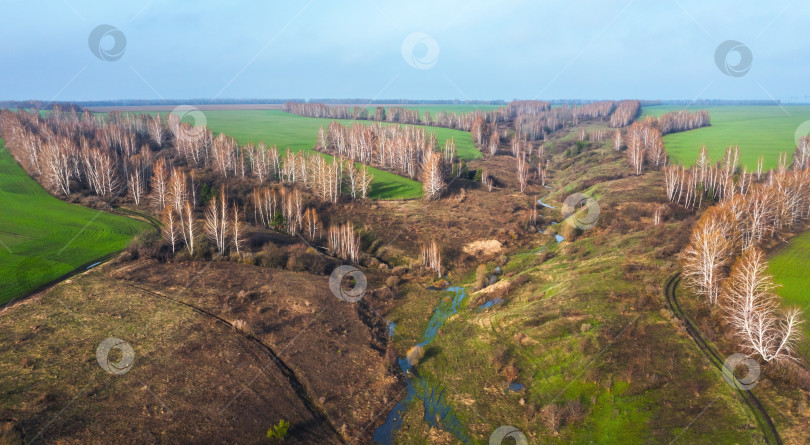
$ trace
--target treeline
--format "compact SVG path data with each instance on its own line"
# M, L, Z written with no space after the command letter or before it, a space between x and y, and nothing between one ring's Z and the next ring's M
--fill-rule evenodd
M610 118L611 126L626 126L638 115L638 101L623 101L619 102L609 101L599 101L576 106L572 105L566 105L553 108L549 107L543 110L536 109L530 113L519 113L513 117L515 129L520 138L534 140L544 140L548 134L568 126L577 126L581 121L605 119ZM616 119L617 112L621 115L630 113L631 107L626 103L636 103L636 110L631 119Z
M538 114L544 111L548 111L551 107L549 102L537 100L515 100L506 105L506 112L509 117L513 118L521 114L534 115Z
M303 102L303 99L185 99L181 100L175 99L123 99L117 100L76 101L72 102L51 102L31 100L27 101L0 101L0 108L52 110L54 105L64 110L75 109L80 112L84 107L143 106L193 105L220 105L243 104L282 104L286 102Z
M760 157L755 172L749 172L747 167L739 168L740 150L738 146L729 146L720 162L715 164L711 159L704 145L700 150L695 162L691 168L686 168L682 166L667 166L663 168L665 187L668 199L672 202L681 204L688 208L699 208L704 198L716 201L730 199L739 194L747 194L748 190L755 184L762 181L763 176L773 175L773 172L764 173L762 168L764 160ZM807 156L807 151L803 152L801 148L797 148L794 165L796 169L801 170L806 168L807 164L801 162L802 156ZM785 172L788 168L787 157L780 154L778 172Z
M38 111L0 112L0 130L9 151L28 173L54 194L66 196L79 193L131 201L138 205L147 198L154 212L162 218L164 236L174 252L181 242L193 256L198 232L204 233L221 255L232 249L239 253L243 213L252 203L255 223L298 235L304 228L320 237L320 232L307 225L307 221L319 220L296 186L310 190L312 195L333 204L346 195L357 198L367 196L372 179L367 168L358 168L338 157L331 163L321 156L287 153L282 159L275 147L240 145L222 133L216 137L206 127L193 127L171 114L165 120L159 115L109 113L105 116L61 110L57 105L52 113L42 116ZM243 203L226 199L226 183L246 192L254 199ZM264 200L257 200L253 190L259 190ZM220 183L219 195L213 187L215 183Z
M708 111L702 110L691 113L685 110L679 111L668 112L657 118L656 124L663 135L678 132L686 131L701 127L710 126L710 117Z
M610 118L610 127L624 127L631 124L641 114L641 103L637 100L626 100L620 102L616 107Z
M48 110L52 110L56 107L62 110L74 110L80 113L83 109L79 103L69 102L60 102L32 100L28 100L26 101L0 101L0 109L27 109Z
M373 113L369 112L368 108L364 106L357 106L351 107L339 105L335 106L330 106L323 103L290 103L282 104L282 110L290 113L308 117L334 119L369 120L380 122L398 123L403 124L432 126L471 131L474 120L479 116L483 117L487 122L501 122L507 119L506 111L502 108L486 111L475 111L463 113L449 113L443 110L433 114L426 110L422 117L417 109L398 107L376 107Z
M624 137L619 129L616 130L614 137L614 150L619 151L626 146L626 157L633 170L635 175L641 175L646 167L658 170L665 165L667 161L665 149L661 132L653 123L653 119L647 119L642 122L634 122L626 131Z
M782 162L778 169L753 178L751 174L737 171L736 161L739 157L739 150L733 148L727 151L723 164L709 169L702 165L693 169L689 185L710 190L713 186L709 176L720 176L732 182L725 184L720 203L706 210L694 228L689 245L682 253L683 275L688 286L697 294L705 298L710 305L719 305L728 324L745 352L758 356L766 362L783 361L793 356L797 340L800 310L794 309L783 311L773 291L776 287L767 271L767 263L759 247L782 230L794 228L810 219L810 168L794 163L791 170ZM667 192L672 197L671 183L668 179Z
M376 123L368 125L357 123L347 126L333 121L326 131L321 126L315 149L327 153L361 163L392 171L404 176L422 181L425 194L428 199L438 198L445 189L445 177L456 172L460 172L460 167L456 162L456 149L454 139L447 140L441 154L438 150L435 134L421 127L409 126L384 126Z
M699 99L697 100L646 100L642 101L642 106L671 105L698 106L717 106L721 105L726 106L741 106L745 105L768 106L777 106L781 104L781 100L734 100L712 99Z
M628 162L636 175L640 175L646 167L658 170L666 165L667 159L663 139L663 135L671 132L688 130L694 128L709 125L709 116L707 111L699 111L692 113L685 111L665 113L659 118L649 116L642 121L633 122L623 135L619 128L614 132L613 149L620 152L625 147ZM694 195L686 193L684 204L689 208L693 203ZM670 169L665 172L668 178L676 178L675 171ZM678 181L688 180L682 170L677 176ZM711 176L712 181L720 181L725 180L718 176ZM707 160L701 159L702 165L707 166ZM701 153L705 155L705 148Z
M312 99L306 102L315 103L352 105L361 104L375 105L380 104L386 105L390 104L407 105L506 105L505 100L445 100L439 99L435 100L405 99L367 99L357 98L355 99Z

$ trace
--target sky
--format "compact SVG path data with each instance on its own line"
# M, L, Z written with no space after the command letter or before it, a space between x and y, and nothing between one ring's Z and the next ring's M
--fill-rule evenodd
M753 1L521 1L443 0L395 2L382 0L318 1L129 0L112 2L69 0L0 0L0 100L37 100L54 101L132 99L320 98L505 100L520 99L770 99L810 101L810 34L805 26L810 15L810 3L795 0Z

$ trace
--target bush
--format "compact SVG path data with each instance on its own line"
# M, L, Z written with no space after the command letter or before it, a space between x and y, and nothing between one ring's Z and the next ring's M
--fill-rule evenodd
M306 272L318 275L324 275L328 264L325 259L312 249L304 245L296 245L291 248L287 260L286 268L293 271Z
M254 264L264 267L281 268L287 264L287 254L284 249L280 248L273 243L269 243L264 246L260 253L255 256L254 260Z
M390 288L395 289L398 285L400 280L398 276L394 275L387 277L385 284Z
M283 419L281 419L278 424L271 427L267 432L266 436L270 439L274 439L283 440L287 437L290 426L289 422Z
M160 252L164 242L159 232L155 231L149 231L137 236L129 246L128 250L133 260L140 258L161 258L161 253Z

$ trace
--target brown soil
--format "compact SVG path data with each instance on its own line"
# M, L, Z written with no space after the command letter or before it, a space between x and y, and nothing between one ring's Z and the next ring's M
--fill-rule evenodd
M62 284L4 313L0 321L0 419L15 419L23 429L27 442L33 439L69 443L133 442L200 443L256 443L265 441L266 430L283 418L291 423L290 438L295 443L338 443L356 438L364 442L402 385L387 366L385 326L371 307L386 305L371 293L357 305L338 300L328 288L328 277L223 262L165 264L143 260L132 263L110 264ZM107 374L97 363L95 353L97 345L107 337L119 337L132 345L136 358L130 371L122 375ZM382 279L369 272L369 288Z

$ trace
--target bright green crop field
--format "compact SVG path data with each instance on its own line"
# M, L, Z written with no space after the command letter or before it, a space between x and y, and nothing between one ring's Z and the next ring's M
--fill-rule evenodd
M711 118L711 126L683 132L666 135L664 140L671 162L688 166L692 165L702 145L706 145L712 160L719 161L729 145L739 145L741 150L741 162L751 170L755 169L758 157L763 156L765 170L777 167L779 153L786 152L792 155L796 147L794 137L797 130L805 122L810 121L810 106L715 106L705 107L693 106L690 111L702 109L708 110ZM667 112L682 110L685 106L652 106L642 108L641 119L649 115L658 116ZM804 128L804 135L810 134L810 122Z
M95 210L64 202L50 195L19 166L5 148L0 139L0 305L106 255L124 249L135 235L149 228L148 224L129 218Z
M780 295L787 306L794 306L805 310L803 314L804 324L805 341L810 341L810 322L806 321L810 318L810 310L806 310L810 304L810 229L790 240L787 246L781 249L769 260L769 271L774 277L774 281L780 286L775 292Z
M332 120L304 117L276 110L218 110L204 112L208 128L217 133L223 133L236 139L241 144L264 142L267 146L276 145L283 154L288 146L292 151L311 151L315 144L320 126L326 128ZM422 197L422 188L419 182L388 172L372 168L374 177L370 197L377 199L406 199ZM435 127L425 127L436 134L439 147L443 147L446 140L452 137L456 143L458 156L463 159L475 159L483 156L475 147L470 133L462 131ZM354 121L339 121L345 125ZM356 121L367 124L371 121Z

